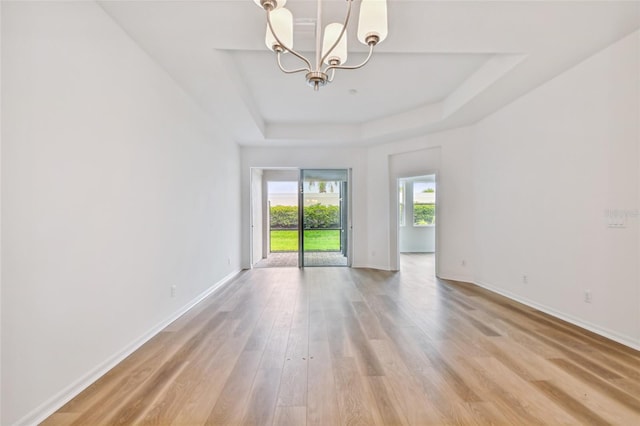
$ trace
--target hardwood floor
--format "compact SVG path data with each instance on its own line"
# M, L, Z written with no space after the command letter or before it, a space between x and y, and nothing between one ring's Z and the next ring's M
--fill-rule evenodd
M345 268L307 268L255 269L244 273L167 328L45 421L45 425L151 424L162 425L238 424L271 425L437 425L441 424L500 425L555 424L640 425L640 353L472 285L438 280L434 278L432 255L404 255L401 273Z

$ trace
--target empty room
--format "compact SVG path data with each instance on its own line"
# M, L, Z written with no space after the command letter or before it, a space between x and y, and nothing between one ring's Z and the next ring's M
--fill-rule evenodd
M176 425L640 425L640 1L414 0L0 0L0 424L7 426L137 424Z

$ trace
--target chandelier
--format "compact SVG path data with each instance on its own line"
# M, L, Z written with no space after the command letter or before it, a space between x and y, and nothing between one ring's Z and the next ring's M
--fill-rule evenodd
M347 9L344 23L330 23L324 29L324 38L322 32L322 0L317 0L317 16L315 36L315 66L304 56L293 49L293 15L288 9L284 8L287 0L255 0L253 1L266 11L267 24L265 41L268 48L276 53L278 66L284 73L289 74L304 72L307 83L317 91L323 86L332 81L336 70L351 70L360 68L367 64L372 55L374 47L387 37L387 7L386 0L361 0L360 11L357 34L358 40L369 48L368 55L364 61L357 65L345 65L347 58L347 39L346 32L350 20L353 0L347 0ZM281 56L287 52L291 54L302 62L304 66L296 69L288 69L283 66Z

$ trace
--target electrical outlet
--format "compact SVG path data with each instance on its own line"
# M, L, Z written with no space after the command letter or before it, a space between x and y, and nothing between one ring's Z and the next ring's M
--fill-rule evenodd
M528 282L528 277L527 275L523 275L522 278L522 280L523 284L527 284Z
M172 285L170 289L170 295L172 298L175 297L177 287L176 285Z
M585 290L584 293L584 302L587 303L591 303L592 301L592 294L590 290Z

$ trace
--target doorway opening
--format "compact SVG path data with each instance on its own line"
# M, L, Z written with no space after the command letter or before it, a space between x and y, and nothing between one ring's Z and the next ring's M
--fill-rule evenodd
M267 169L251 168L251 195L252 267L350 266L350 237L351 227L349 209L349 181L350 169Z
M288 181L275 181L267 180L267 230L268 249L267 258L263 263L270 267L294 267L298 266L298 195L298 180Z
M400 255L400 266L407 263L424 262L431 265L435 263L436 243L436 221L437 217L436 188L436 177L434 173L429 175L417 176L398 179L398 247Z

